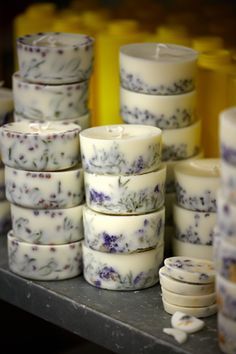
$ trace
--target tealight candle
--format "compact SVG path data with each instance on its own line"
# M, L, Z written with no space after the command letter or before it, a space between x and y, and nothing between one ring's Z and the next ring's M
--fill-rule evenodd
M220 159L200 159L196 160L185 161L176 165L175 167L176 193L177 203L184 208L197 211L216 212L216 194L218 189L220 185Z
M22 77L32 82L54 84L70 83L88 80L92 71L94 39L86 35L80 34L76 34L53 32L47 33L39 33L17 38L17 49L20 72Z
M33 83L29 82L20 76L18 72L13 75L13 86L14 106L15 112L19 117L35 120L57 120L75 118L85 114L88 112L88 81L83 81L83 82L64 85L52 85Z
M164 240L165 211L164 208L156 212L152 213L137 215L109 215L98 213L86 207L85 206L83 213L84 233L85 245L95 250L103 252L114 253L130 253L155 247L159 244L163 244Z
M41 209L59 209L73 207L84 202L84 181L82 168L77 166L71 169L67 170L51 172L25 171L6 166L5 169L6 197L10 203L30 208Z
M162 133L159 128L142 125L112 125L110 126L103 126L90 128L85 130L80 133L80 139L82 162L83 167L86 172L93 173L117 175L121 175L142 174L147 172L154 171L160 166L161 160L161 141Z
M82 116L69 119L67 119L56 121L59 123L67 125L72 123L75 124L79 125L82 131L83 130L89 128L91 125L91 115L89 111L87 114L82 115ZM35 119L21 118L23 117L19 115L14 112L14 121L18 122L31 123L45 123L46 120L42 118L43 119L37 120L39 119L33 120Z
M159 245L155 248L146 251L129 254L112 254L96 251L88 247L83 242L83 266L84 276L87 282L96 287L111 290L136 290L146 288L152 286L157 283L159 279L158 275L158 271L163 259L163 251L164 249L163 244Z
M236 351L236 343L235 339L236 327L236 322L225 316L220 312L219 312L217 317L218 321L218 331L219 345L222 351L227 354L230 353L235 353Z
M193 124L189 126L183 128L175 129L167 129L162 131L162 138L163 142L162 153L162 160L165 161L176 160L180 160L192 157L197 154L198 154L201 148L201 124L199 120Z
M162 300L165 311L170 314L174 314L175 312L180 311L188 315L202 318L214 315L217 311L217 306L218 305L214 304L208 306L198 307L191 307L175 305L170 303L163 297L162 296Z
M121 86L131 91L140 92L156 95L173 95L191 91L195 88L197 52L189 48L172 44L152 43L138 43L136 44L129 44L121 47L120 52L120 68Z
M10 89L4 88L1 87L1 82L0 85L0 125L6 124L8 116L13 110L13 97L12 92Z
M25 278L37 280L58 280L71 278L79 275L82 271L82 254L81 241L60 245L36 245L20 241L16 238L11 230L8 234L8 253L9 267L11 271Z
M165 289L166 288L162 287L162 296L167 302L181 307L183 306L195 308L204 307L209 306L216 303L216 294L214 291L212 294L200 295L202 296L193 295L177 294Z
M219 310L222 314L235 321L236 321L236 284L229 281L225 279L220 275L218 274L216 278L216 282L217 300Z
M30 209L11 204L12 227L14 235L18 240L35 244L63 244L78 241L83 239L83 224L82 215L83 205L79 205L71 208L61 209Z
M225 110L220 113L220 143L221 155L222 159L229 163L229 164L236 165L236 143L235 139L236 129L236 107L232 107L226 110Z
M215 212L208 212L189 210L181 207L174 203L174 209L173 214L175 226L175 237L179 240L183 242L194 244L207 245L212 245L213 241L213 230L216 223L216 219L217 217Z
M77 164L80 158L79 141L79 137L80 127L74 124L66 125L55 122L48 122L42 123L33 123L15 122L6 124L0 128L1 144L1 149L2 159L5 165L21 169L35 171L54 171L69 168Z
M126 123L133 124L141 124L155 126L164 129L171 129L182 128L192 124L196 119L196 91L194 90L188 93L168 96L154 95L148 95L144 93L139 93L127 90L121 87L120 93L121 111L121 116Z
M164 190L165 186L165 181L166 169L163 165L161 169L147 174L126 176L112 175L100 175L84 172L85 187L86 201L88 206L92 209L96 211L108 214L142 214L160 209L164 204L164 200L165 194Z

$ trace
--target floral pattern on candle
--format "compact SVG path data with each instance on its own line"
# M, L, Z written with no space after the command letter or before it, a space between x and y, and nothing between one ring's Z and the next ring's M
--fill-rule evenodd
M13 74L13 88L15 111L17 115L23 118L35 120L45 120L56 121L64 119L69 119L81 116L88 112L88 81L73 84L61 85L56 85L34 84L22 79L18 73Z
M82 256L81 241L63 245L45 246L47 245L35 245L19 241L14 237L12 232L10 231L8 235L8 251L9 267L11 271L26 278L38 280L56 280L72 278L79 275L82 271Z
M56 33L42 33L27 35L23 37L19 37L17 41L17 48L20 71L22 77L32 82L36 82L54 84L69 83L85 81L89 78L92 72L93 58L93 46L94 40L90 37L85 35L64 33L54 32Z
M179 160L181 160L186 159L199 153L200 146L195 146L193 150L194 151L189 152L188 145L184 143L180 143L182 144L177 144L165 145L164 143L162 150L162 161ZM189 154L190 152L190 156Z
M17 238L18 239L25 242L37 244L61 244L74 242L82 239L83 237L82 205L71 208L55 210L35 210L23 208L12 204L11 207L12 223L13 231Z
M5 170L6 182L6 198L11 203L31 208L40 209L59 209L72 207L83 203L84 199L83 176L83 172L81 168L75 168L67 171L47 172L33 172L14 169L6 166Z
M164 237L164 209L154 213L136 216L117 216L100 214L85 208L83 213L85 245L95 250L103 252L114 253L129 253L145 249L152 248L159 244L163 243Z
M1 132L1 146L2 160L6 165L17 168L34 171L41 171L60 170L72 167L78 163L80 158L79 151L79 136L80 128L74 124L66 126L62 124L49 122L48 123L40 124L34 123L30 125L22 122L15 122L5 125L0 128Z
M236 319L236 285L226 280L222 277L218 275L217 278L216 286L217 296L217 302L219 310L219 311L229 318L235 321Z

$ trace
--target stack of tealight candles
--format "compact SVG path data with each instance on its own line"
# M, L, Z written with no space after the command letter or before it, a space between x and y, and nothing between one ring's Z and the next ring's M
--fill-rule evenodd
M218 327L219 343L222 350L228 354L232 354L236 352L236 339L235 335L236 331L236 142L235 138L236 134L236 107L232 107L220 113L220 136L221 158L221 187L219 190L217 198L217 225L216 232L214 236L214 255L216 270L217 270L216 285L218 305Z
M83 91L86 97L87 81L91 75L93 52L93 40L85 35L64 34L56 33L39 33L35 35L29 35L18 39L18 53L20 72L13 76L14 94L17 114L28 119L4 125L1 129L1 151L5 169L6 197L11 204L12 229L8 234L8 244L9 268L14 272L29 279L52 280L69 278L79 275L82 270L82 248L83 230L82 213L84 198L84 191L83 170L79 164L80 158L79 135L81 128L76 124L71 123L72 111L76 114L86 109L86 101L80 100L80 89L84 86ZM69 118L66 125L62 122L55 122L56 118ZM34 122L35 118L43 120L43 123Z
M176 202L174 205L174 215L175 235L172 240L173 246L173 255L178 256L187 256L210 260L213 261L213 242L214 228L216 223L217 197L217 192L220 185L220 160L211 158L213 159L200 159L185 161L176 165L174 169L176 184Z
M145 43L122 46L120 52L121 100L121 114L125 123L152 125L158 127L163 130L163 148L162 159L167 165L166 192L166 227L165 238L166 254L170 253L170 238L173 233L173 215L172 211L175 198L174 176L173 169L177 162L184 159L200 157L200 122L197 118L196 111L196 92L195 88L196 74L197 52L189 48L171 44Z
M56 33L39 33L22 37L17 40L17 46L20 71L13 74L14 116L14 121L26 121L29 123L33 121L41 122L48 121L57 121L63 123L73 123L78 124L84 129L90 127L90 113L88 109L88 96L89 80L92 72L93 54L93 38L80 34Z
M131 125L114 125L112 126L103 126L86 129L80 133L81 152L84 171L85 189L87 207L85 207L83 215L84 229L83 261L84 265L84 276L87 282L97 287L114 290L132 290L150 287L158 282L158 271L163 259L164 243L164 195L166 168L161 163L161 130L155 127Z
M4 234L11 228L10 207L9 202L6 200L5 195L5 185L4 166L0 156L0 235ZM1 87L0 90L0 126L1 126L11 120L11 117L13 109L13 102L12 91L9 89Z

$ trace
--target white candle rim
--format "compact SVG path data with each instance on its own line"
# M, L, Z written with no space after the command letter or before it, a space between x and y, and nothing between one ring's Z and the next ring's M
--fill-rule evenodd
M189 159L191 160L181 162L174 167L174 170L175 174L181 175L185 177L186 177L195 178L193 177L199 178L216 179L220 178L221 164L221 163L220 159L216 158L201 158L199 159ZM209 167L207 167L207 163L211 163L212 161L212 165Z

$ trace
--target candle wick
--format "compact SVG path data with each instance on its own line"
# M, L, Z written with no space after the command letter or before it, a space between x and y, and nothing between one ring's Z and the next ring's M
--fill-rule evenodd
M124 132L124 128L122 126L114 127L109 126L111 127L107 127L107 131L112 137L117 138L122 138Z
M58 46L56 45L59 44L59 43L55 37L56 36L50 35L45 35L43 36L42 36L37 39L33 40L33 45L37 45L40 42L44 40L48 41L48 44L52 47Z

